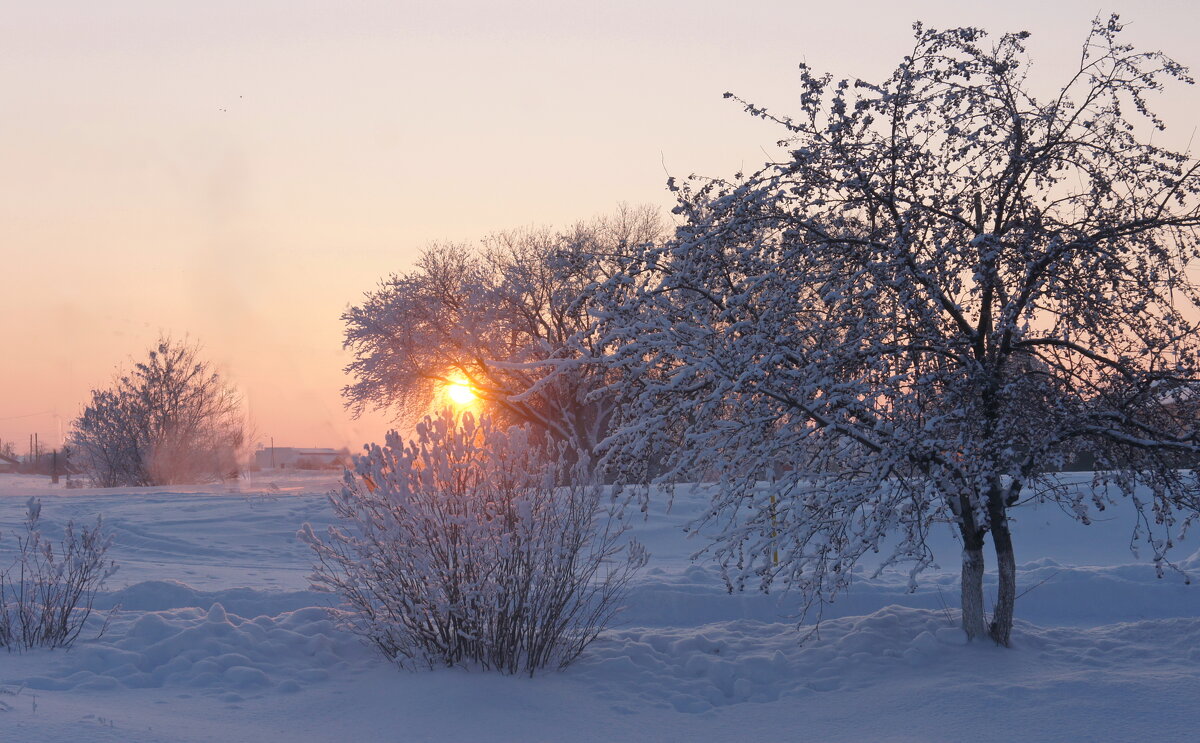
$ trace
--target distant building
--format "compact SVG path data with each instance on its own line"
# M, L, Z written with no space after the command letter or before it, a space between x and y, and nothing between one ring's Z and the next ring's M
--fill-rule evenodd
M0 453L0 473L17 473L19 464L20 464L18 460L2 453Z
M275 469L337 469L349 464L349 449L280 447L263 447L254 452L254 465L256 469L264 470Z

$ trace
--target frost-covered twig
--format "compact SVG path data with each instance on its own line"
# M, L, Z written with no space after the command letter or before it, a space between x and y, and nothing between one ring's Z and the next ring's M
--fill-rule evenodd
M41 509L40 500L29 498L23 533L17 536L17 555L12 564L0 572L0 645L11 650L70 647L81 633L92 613L96 594L105 582L116 570L116 564L105 557L113 538L104 530L102 519L98 517L94 527L76 527L73 521L67 522L62 539L57 546L43 538L39 528ZM112 615L110 610L98 633L103 634Z

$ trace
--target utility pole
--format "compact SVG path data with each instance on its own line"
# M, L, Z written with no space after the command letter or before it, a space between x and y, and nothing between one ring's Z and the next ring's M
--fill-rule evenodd
M58 467L58 453L56 448L52 453L51 474L51 484L58 484L59 480Z

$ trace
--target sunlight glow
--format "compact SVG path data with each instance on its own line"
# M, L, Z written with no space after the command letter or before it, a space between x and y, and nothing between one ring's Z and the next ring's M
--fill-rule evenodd
M462 382L455 382L447 385L445 391L448 398L456 405L462 407L471 405L478 397L468 383Z

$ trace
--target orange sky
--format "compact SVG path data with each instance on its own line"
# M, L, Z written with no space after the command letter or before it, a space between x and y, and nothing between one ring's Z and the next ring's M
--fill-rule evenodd
M106 386L118 366L144 353L161 332L196 339L245 394L259 439L283 445L354 446L380 437L387 423L379 416L353 422L342 410L341 312L387 273L406 270L419 249L433 239L468 240L494 230L533 224L561 224L610 210L618 201L670 205L666 175L727 174L762 162L780 130L747 117L720 96L726 89L787 112L799 60L839 75L885 75L910 43L910 21L1035 32L1030 44L1046 84L1075 57L1096 4L1089 2L1009 2L1005 8L977 9L964 2L852 3L663 1L547 2L237 2L175 3L118 1L6 3L0 19L0 436L23 444L34 431L53 446L96 386ZM1200 3L1121 3L1129 39L1200 68L1193 35L1200 26ZM1157 104L1182 148L1200 120L1200 94L1176 89Z

